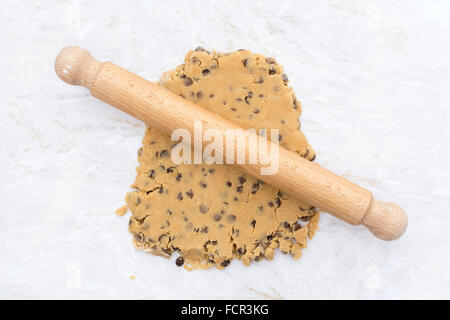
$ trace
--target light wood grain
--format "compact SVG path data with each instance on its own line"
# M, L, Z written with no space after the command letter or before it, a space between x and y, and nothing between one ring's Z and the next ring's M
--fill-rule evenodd
M109 62L101 63L93 58L87 51L78 47L67 47L60 52L55 63L55 71L61 79L70 84L86 86L93 96L170 135L174 129L185 128L193 134L195 120L201 120L204 129L218 129L223 135L226 129L239 129L237 125L189 101L175 95L167 90ZM391 203L384 203L373 199L371 192L301 157L297 154L279 147L279 171L273 175L260 175L261 164L248 164L236 165L243 171L301 200L311 204L353 225L363 224L377 237L384 240L395 240L405 232L407 225L407 216L401 208ZM245 152L247 159L250 151L247 144ZM226 154L225 146L222 154ZM240 147L235 143L235 148Z

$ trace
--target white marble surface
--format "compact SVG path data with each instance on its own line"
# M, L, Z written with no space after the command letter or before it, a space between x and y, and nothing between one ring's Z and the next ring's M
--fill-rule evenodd
M444 1L203 1L30 1L0 1L0 260L0 298L252 298L316 299L321 298L450 298L450 132L450 1ZM303 105L302 127L318 154L318 163L368 188L381 200L394 200L408 212L410 221L408 232L402 239L391 243L379 241L361 227L351 227L323 213L319 231L299 262L278 253L273 261L256 263L248 269L236 261L225 271L214 270L189 272L175 266L174 262L135 251L127 230L127 217L117 217L113 211L121 205L135 174L136 155L145 127L136 120L90 97L86 89L65 85L53 73L54 58L61 47L74 44L84 46L101 60L108 59L149 79L156 79L163 72L179 64L187 51L199 45L223 51L245 48L274 57L283 65Z

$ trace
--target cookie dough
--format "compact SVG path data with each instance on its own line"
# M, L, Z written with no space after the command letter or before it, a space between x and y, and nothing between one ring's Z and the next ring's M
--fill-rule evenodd
M133 191L127 194L126 203L132 214L129 223L129 231L133 234L135 246L153 254L168 257L176 251L179 255L175 263L188 269L216 267L220 269L227 267L234 258L240 259L246 265L264 258L271 260L277 248L297 259L316 230L319 217L317 209L290 196L228 165L175 165L171 160L170 151L178 142L171 141L170 137L148 127L141 147L138 152L139 165ZM316 156L300 129L299 119L301 107L280 65L273 59L244 50L223 54L198 48L186 54L185 63L161 77L160 84L172 92L228 119L245 128L279 129L281 145L312 161Z

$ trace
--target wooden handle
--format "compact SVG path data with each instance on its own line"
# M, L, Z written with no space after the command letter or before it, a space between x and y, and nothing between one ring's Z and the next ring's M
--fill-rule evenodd
M147 123L161 131L170 135L174 129L185 128L193 135L195 121L201 120L204 130L213 128L222 131L229 128L238 129L237 125L189 101L171 93L167 90L109 62L103 63L96 60L85 50L78 47L67 47L60 52L56 59L55 68L57 75L64 81L73 85L81 85L89 89L93 96ZM273 175L260 175L261 164L239 164L240 169L261 180L276 187L301 200L311 204L353 225L363 224L377 237L384 240L393 240L399 237L405 232L407 225L407 216L401 208L394 204L381 202L374 199L369 191L301 157L297 154L279 147L279 171ZM248 148L244 154L248 154Z

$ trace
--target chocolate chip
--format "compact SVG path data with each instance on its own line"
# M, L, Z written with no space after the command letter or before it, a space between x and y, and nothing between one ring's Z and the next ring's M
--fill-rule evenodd
M173 167L168 167L170 168L167 168L166 172L168 173L172 173L174 171Z
M282 78L284 82L288 82L288 78L286 74L284 72L282 75Z
M248 95L247 97L246 95L245 99L244 99L246 104L250 104L249 99Z
M222 217L221 214L217 213L213 215L215 216L213 217L215 221L220 221Z
M155 157L158 158L159 156L159 151L156 151L155 153Z
M209 232L209 228L206 226L202 227L202 228L200 232L203 233L208 233Z
M250 59L246 58L242 60L242 62L244 66L245 67L246 67L249 61L249 60Z
M280 134L278 138L279 141L281 141L283 136Z
M257 108L255 108L253 111L253 113L257 114L261 111Z
M215 172L216 171L212 168L207 171L211 174Z
M238 179L240 184L244 184L246 182L246 178L242 176L238 177Z
M202 70L202 75L205 76L209 74L210 72L210 70L209 69L206 69Z
M175 262L177 266L181 267L184 263L184 258L180 256L180 257L177 258Z
M274 201L277 207L277 208L281 206L281 202L280 198L275 198Z
M231 181L227 181L226 183L228 187L231 187L232 186L232 182Z
M269 70L269 75L273 75L276 74L276 69L272 68L270 69Z
M253 92L251 91L249 91L247 96L249 96L247 97L251 99L253 96Z
M201 181L199 184L201 187L206 188L207 188L207 184Z
M264 81L263 77L261 76L257 81L257 83L262 84Z
M227 216L227 221L231 223L232 222L236 221L236 216L232 214L231 214Z
M310 161L314 161L316 159L316 155L315 154L311 160L310 158Z
M193 84L193 80L189 77L187 77L183 80L183 84L186 86L189 86Z
M203 95L202 91L198 91L196 95L198 99L200 99L204 96Z
M264 60L269 64L276 64L276 62L274 58L269 57Z
M209 97L209 98L213 98L214 96L214 94L210 94Z
M297 221L293 226L293 230L296 231L300 229L301 227L301 226Z
M144 234L140 233L135 233L134 236L134 240L138 242L142 242L145 241L145 237Z
M271 201L269 202L268 203L269 208L270 207L274 207L274 203Z
M155 179L155 170L151 169L149 173L149 177L152 179Z
M238 193L242 193L243 191L243 186L238 186L236 189L236 190Z
M212 245L217 245L218 243L218 241L216 240L214 240L212 241L211 242Z
M298 110L298 103L296 99L294 99L293 104L293 108L296 110Z
M179 96L185 99L187 97L182 93L180 93Z
M202 214L205 214L209 211L209 207L204 204L200 204L199 209Z
M252 186L252 190L251 192L252 194L256 194L259 189L259 185L258 183L254 183Z
M261 212L262 210L263 212L264 208L263 206L259 206L258 208Z
M252 227L255 228L256 222L257 221L253 219L251 223Z
M181 192L177 195L177 199L179 200L183 200L183 196Z
M192 189L191 189L187 191L186 194L188 197L192 199L194 195Z
M224 260L220 265L223 267L227 267L230 263L230 260L228 259Z
M180 181L182 177L182 174L180 173L178 173L176 177L176 181Z
M208 54L210 54L210 51L209 51L204 48L200 46L199 46L193 51L199 51L204 52Z
M162 187L160 187L158 193L161 194L164 192L164 188Z

